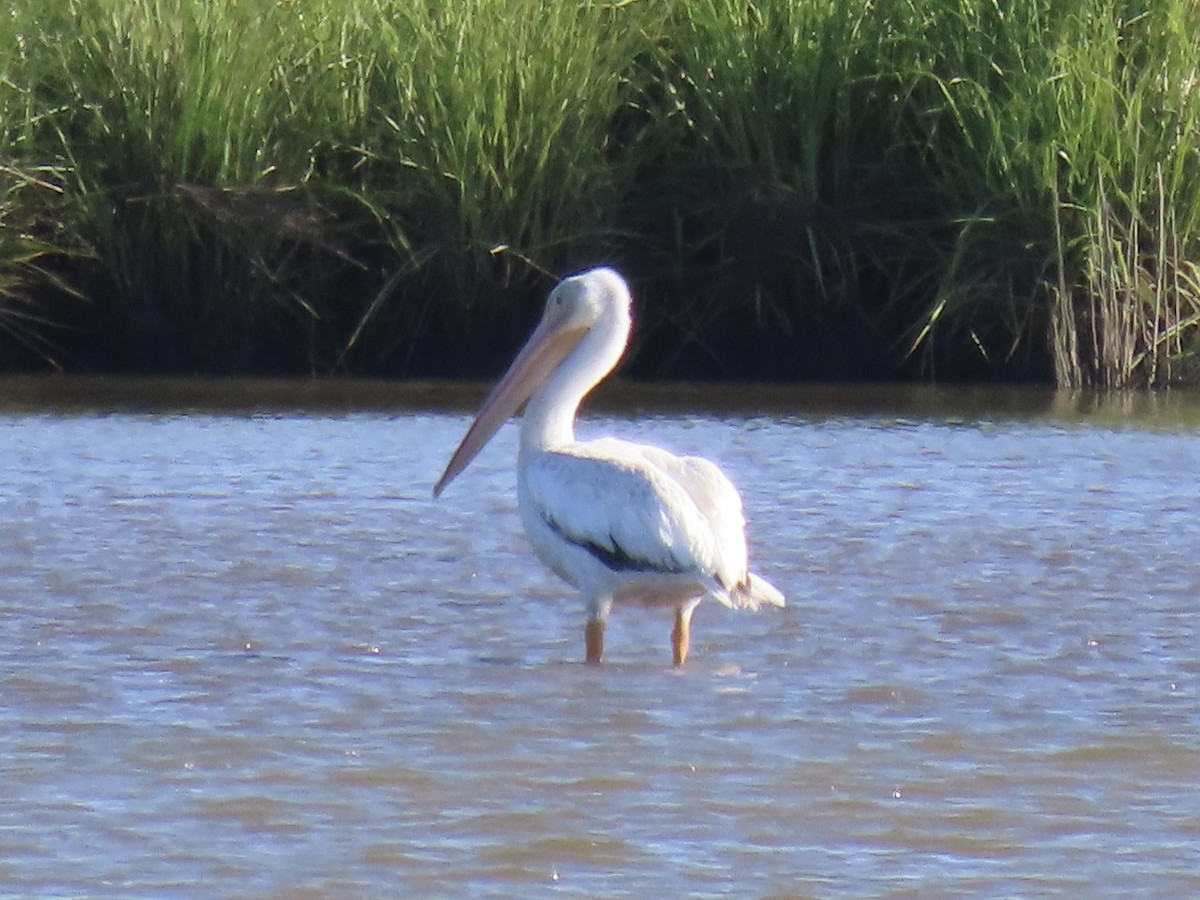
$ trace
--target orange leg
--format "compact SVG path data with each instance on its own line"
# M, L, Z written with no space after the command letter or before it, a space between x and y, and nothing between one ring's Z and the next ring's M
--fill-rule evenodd
M585 635L586 651L586 662L590 664L598 664L602 661L603 653L605 622L601 619L589 619L586 625Z
M690 649L690 621L692 612L694 608L691 604L676 608L674 628L672 632L673 662L676 666L684 664Z

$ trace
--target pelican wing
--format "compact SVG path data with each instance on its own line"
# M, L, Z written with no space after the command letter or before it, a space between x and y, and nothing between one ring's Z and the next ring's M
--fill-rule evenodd
M716 580L728 594L718 593L718 599L732 606L756 609L763 603L785 606L784 595L766 580L748 570L748 551L745 533L746 526L741 497L734 485L714 463L702 457L677 456L654 446L636 444L611 438L603 438L584 445L592 452L604 455L641 457L648 464L685 489L710 532L712 552L708 565Z
M746 580L746 556L741 504L736 492L715 466L702 459L677 457L656 448L608 439L573 446L570 450L541 453L531 461L524 472L529 496L541 517L565 539L588 550L613 570L668 574L692 574L724 602L731 603L728 591Z
M735 584L744 578L747 556L743 507L739 493L722 471L707 458L688 456L678 456L653 446L631 444L615 439L602 439L592 443L603 452L605 447L614 445L632 448L657 470L684 488L713 537L715 556L712 561L715 568L721 571L723 581L727 584Z

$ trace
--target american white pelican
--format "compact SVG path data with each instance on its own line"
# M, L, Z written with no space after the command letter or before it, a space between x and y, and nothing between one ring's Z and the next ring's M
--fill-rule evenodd
M539 559L581 593L587 604L586 660L597 664L602 659L605 622L615 602L674 607L673 658L676 665L684 663L690 647L690 622L695 606L708 595L731 607L756 609L762 603L784 606L784 596L764 579L749 571L741 499L725 475L708 459L675 456L659 448L608 438L584 442L575 441L574 424L579 403L617 364L625 350L631 327L631 295L623 278L610 268L597 268L563 280L552 290L539 325L486 400L433 490L435 497L468 465L503 423L525 403L517 465L519 508L526 533Z

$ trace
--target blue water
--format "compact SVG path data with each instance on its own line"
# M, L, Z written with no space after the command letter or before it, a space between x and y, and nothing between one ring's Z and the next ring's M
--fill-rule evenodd
M693 658L671 668L669 614L620 608L610 623L604 667L583 666L583 608L530 555L515 511L512 425L437 502L428 493L469 419L462 411L415 411L405 404L141 411L99 402L0 413L0 895L162 897L561 896L1186 896L1200 893L1200 664L1196 619L1200 585L1200 436L1191 422L1006 410L812 406L775 396L768 411L606 411L583 427L715 458L744 491L755 566L789 595L789 607L749 615L706 603L695 615Z

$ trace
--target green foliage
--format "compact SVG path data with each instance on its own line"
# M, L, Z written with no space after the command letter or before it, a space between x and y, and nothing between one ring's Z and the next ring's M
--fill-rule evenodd
M1200 120L1200 97L1195 90L1200 54L1195 38L1199 9L1188 0L1170 0L1147 11L1123 0L1045 1L1013 8L963 3L958 13L939 17L938 54L928 57L919 80L934 85L934 96L914 125L930 147L927 187L942 220L962 223L953 245L953 277L942 281L917 336L920 343L940 328L953 333L1002 322L1011 352L1048 332L1056 383L1071 387L1119 387L1175 381L1187 351L1182 334L1192 330L1199 297L1195 292L1200 192L1196 135Z
M571 3L468 0L447 6L414 4L398 0L374 0L358 4L370 27L356 33L348 56L359 61L366 86L355 126L356 191L403 254L397 270L423 299L397 305L385 290L362 316L351 341L369 324L383 323L388 331L413 332L429 327L430 303L438 304L451 329L487 334L489 321L505 309L501 297L536 283L540 291L556 272L609 257L617 243L618 212L629 173L610 132L631 91L629 72L657 19L648 3L619 7L600 2Z
M37 103L27 77L36 64L16 9L0 17L0 45L9 48L0 58L0 352L7 358L26 363L41 362L57 368L62 366L55 340L56 325L50 319L49 305L41 301L38 290L53 289L60 298L75 300L69 286L57 280L47 267L53 264L62 235L55 213L61 194L62 168L33 141L39 121L48 114Z
M308 202L292 194L311 158L313 136L297 125L305 86L313 76L307 59L290 56L299 44L284 6L235 2L196 3L191 0L69 0L58 6L19 1L10 13L29 55L18 76L32 108L25 118L31 148L58 163L62 174L61 220L71 224L75 263L66 270L93 302L85 325L95 346L79 348L95 364L137 369L246 370L258 363L259 346L280 331L304 349L316 316L310 304L298 297L280 267L309 236L295 226Z
M1064 386L1108 388L1195 380L1200 314L1199 10L1192 0L1033 0L1029 3L676 0L459 0L439 5L390 0L62 0L14 0L0 23L0 231L0 366L48 364L173 371L476 371L489 367L498 334L522 331L551 278L599 261L620 264L640 288L644 371L679 372L681 367L751 376L1045 376Z
M896 23L874 5L825 2L750 4L733 0L695 0L677 4L667 27L668 38L646 85L648 121L639 154L641 188L629 218L653 238L651 270L659 272L657 292L676 301L664 316L694 334L709 331L727 336L748 324L755 331L775 330L789 338L776 363L794 372L795 343L803 338L800 323L832 305L872 305L866 281L895 249L890 232L901 210L880 203L893 146L878 137L896 129L895 83L886 63Z

